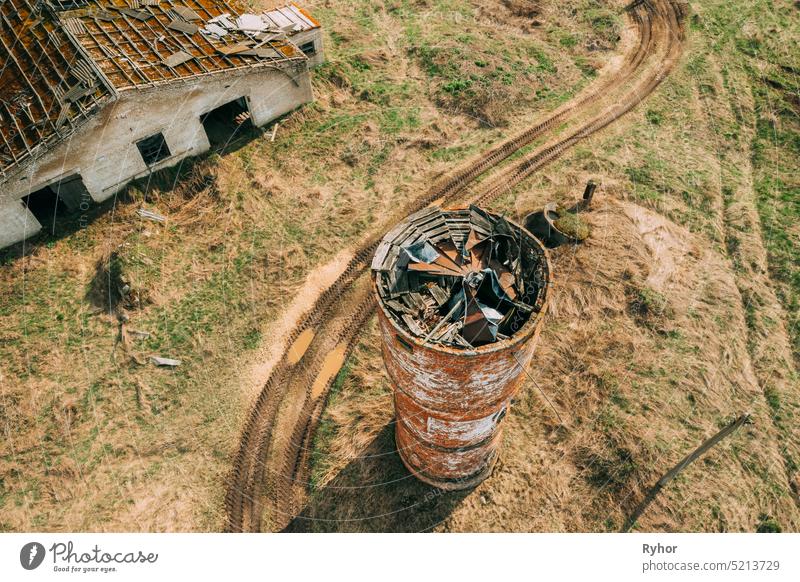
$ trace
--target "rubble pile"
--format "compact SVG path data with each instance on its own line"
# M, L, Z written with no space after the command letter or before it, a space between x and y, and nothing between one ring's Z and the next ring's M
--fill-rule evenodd
M302 31L316 25L294 5L289 5L284 9L292 18L287 18L285 14L278 10L271 11L260 14L246 13L236 16L226 13L206 21L205 27L200 28L200 32L214 39L220 39L232 32L238 31L258 41L266 42L278 39L285 39L287 34ZM185 15L178 13L182 18Z
M413 215L387 234L379 245L372 264L378 293L387 311L397 324L427 343L467 349L508 339L525 324L538 305L546 281L545 260L540 249L520 229L503 218L472 206L468 209L451 210L429 207Z

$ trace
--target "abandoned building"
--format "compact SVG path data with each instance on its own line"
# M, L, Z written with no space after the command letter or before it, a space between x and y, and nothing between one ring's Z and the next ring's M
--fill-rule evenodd
M291 4L256 14L248 13L233 0L0 0L0 249L37 233L57 205L72 211L108 199L132 181L211 149L214 137L209 125L220 117L261 126L312 100L309 69L324 60L320 25L304 8Z
M407 218L385 236L378 247L372 262L384 364L393 384L395 412L395 440L402 461L415 477L442 490L466 489L475 486L489 475L498 457L502 436L503 420L531 362L549 300L548 289L552 281L552 271L545 247L525 230L500 216L474 206L463 209L428 207Z

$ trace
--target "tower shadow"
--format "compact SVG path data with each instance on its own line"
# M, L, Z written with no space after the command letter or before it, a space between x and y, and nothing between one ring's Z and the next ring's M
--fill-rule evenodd
M447 492L423 483L412 476L402 463L396 448L394 437L394 422L383 427L374 440L329 483L323 488L312 493L306 507L283 531L288 532L415 532L428 531L444 523L454 510L473 490Z

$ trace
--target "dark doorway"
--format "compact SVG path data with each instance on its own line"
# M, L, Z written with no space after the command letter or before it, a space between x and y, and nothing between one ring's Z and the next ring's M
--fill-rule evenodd
M58 216L68 212L66 206L55 191L50 187L46 187L29 194L27 197L23 198L23 202L40 223L43 229L51 234L55 233L56 220Z
M81 210L88 210L93 202L79 175L74 175L62 179L55 183L35 191L23 198L23 202L42 225L43 229L54 235L56 231L56 221L58 217L72 215Z
M242 97L225 104L201 116L201 120L212 149L216 151L232 150L237 142L249 139L254 128L252 122L246 98Z

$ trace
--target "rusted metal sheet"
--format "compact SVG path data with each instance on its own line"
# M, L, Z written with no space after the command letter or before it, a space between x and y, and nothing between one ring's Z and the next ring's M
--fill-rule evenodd
M551 278L550 266L544 246L530 234L512 223L508 223L517 237L535 251L526 255L542 263L536 273L545 274L535 296L527 296L533 311L526 321L508 337L476 347L467 347L426 341L425 332L410 328L392 306L407 305L388 296L379 278L388 271L376 271L375 280L384 364L393 382L396 417L396 441L402 461L418 479L443 489L452 490L472 487L488 476L497 458L502 436L502 421L531 361L547 307L547 293ZM392 253L384 245L374 266L392 268ZM401 225L387 235L388 239L407 236L410 230ZM462 233L456 247L468 245L469 235ZM458 210L452 216L464 216L464 210ZM412 237L412 244L419 244L419 237ZM531 268L520 271L531 274Z

